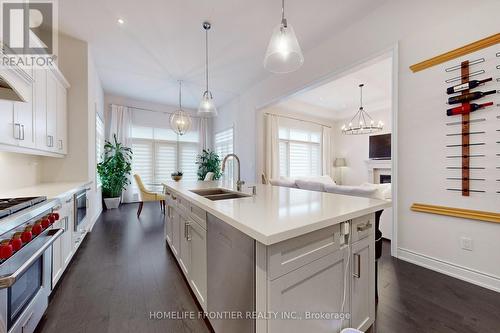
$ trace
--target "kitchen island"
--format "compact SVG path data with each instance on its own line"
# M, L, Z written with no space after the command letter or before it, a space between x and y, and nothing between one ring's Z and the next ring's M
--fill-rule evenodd
M165 238L200 305L216 333L235 332L273 333L278 332L340 332L341 328L350 327L366 330L373 324L375 308L374 212L391 206L387 201L257 184L256 194L237 192L216 182L169 182L165 184L167 210L165 216Z

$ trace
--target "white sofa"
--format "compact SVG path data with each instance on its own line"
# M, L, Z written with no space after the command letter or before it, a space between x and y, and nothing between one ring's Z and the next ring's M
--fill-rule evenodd
M270 179L270 185L304 189L306 190L319 191L346 195L368 197L386 200L390 200L392 196L391 193L391 184L380 184L364 183L358 186L337 185L331 177L327 176L320 176L316 177L301 177L294 179L285 177L281 177L278 179Z

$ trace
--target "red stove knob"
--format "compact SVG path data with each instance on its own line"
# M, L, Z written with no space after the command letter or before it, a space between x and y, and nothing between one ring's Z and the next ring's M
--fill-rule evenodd
M50 218L43 218L41 221L41 225L43 229L45 229L49 227L53 222L54 221Z
M56 218L55 218L54 214L50 214L48 215L44 218L49 220L49 225L53 224L55 222Z
M39 235L42 231L43 229L40 221L39 221L35 222L35 223L32 228L32 234L36 236L37 235Z
M60 219L60 214L57 212L55 212L51 214L54 216L54 217L56 221Z
M17 251L21 249L23 243L21 237L22 237L22 233L20 232L16 232L12 238L10 242L14 251Z
M0 244L0 259L8 259L13 253L13 249L11 243L10 245L10 240L3 240Z
M21 235L21 239L23 243L28 243L32 238L32 231L31 233L32 228L31 226L27 226L24 231L23 231Z

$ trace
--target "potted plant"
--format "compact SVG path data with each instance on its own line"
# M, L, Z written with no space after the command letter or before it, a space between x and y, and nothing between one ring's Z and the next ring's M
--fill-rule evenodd
M218 180L222 176L221 169L221 163L220 158L217 153L214 152L209 149L204 149L201 154L197 156L198 171L197 172L198 180L204 180L207 173L211 171L214 175L213 180Z
M181 180L183 175L183 172L182 171L178 171L173 173L172 172L171 177L172 179L177 182Z
M114 143L107 141L105 142L104 151L104 157L103 161L97 164L97 171L102 184L102 193L105 203L107 209L118 208L123 190L130 184L129 178L131 171L132 150L118 142L115 134L113 137Z

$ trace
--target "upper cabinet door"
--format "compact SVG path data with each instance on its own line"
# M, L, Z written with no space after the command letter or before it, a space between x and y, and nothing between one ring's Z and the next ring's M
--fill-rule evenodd
M14 110L16 117L16 122L20 128L20 135L18 141L20 146L31 148L35 148L35 111L33 101L33 87L32 90L32 94L27 96L27 102L14 102Z
M41 150L49 150L49 143L47 133L47 90L46 86L47 82L47 70L37 68L34 72L34 93L35 123L36 127L35 133L36 147Z
M56 147L58 152L63 154L67 153L67 96L66 88L62 84L58 83L57 86L57 142Z
M18 145L18 138L21 134L21 129L19 125L15 123L14 102L6 100L0 100L0 144Z
M47 95L47 119L46 123L47 129L47 138L48 150L53 151L57 151L57 101L57 81L51 71L47 71L47 79L46 83Z

